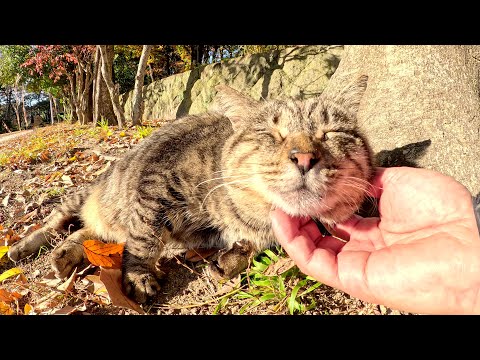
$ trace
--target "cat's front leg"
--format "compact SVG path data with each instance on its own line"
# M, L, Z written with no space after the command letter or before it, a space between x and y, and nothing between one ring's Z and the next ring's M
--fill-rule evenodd
M138 236L127 239L123 253L122 270L122 275L123 289L126 295L139 303L143 304L153 299L161 288L157 280L162 274L160 270L156 266L163 248L162 239L154 236Z

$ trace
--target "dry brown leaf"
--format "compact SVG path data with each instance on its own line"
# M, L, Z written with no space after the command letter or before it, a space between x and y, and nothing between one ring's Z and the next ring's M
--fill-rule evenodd
M104 297L110 302L110 298L107 290L104 283L100 280L100 276L98 275L88 275L84 278L88 280L93 284L92 294L97 295Z
M42 227L42 224L38 223L34 223L34 224L25 225L24 228L23 232L21 233L21 237L24 237L28 235L38 229Z
M0 289L0 301L4 302L8 304L14 301L14 297L13 294L4 289Z
M76 307L70 306L68 305L63 308L57 310L52 313L54 315L69 315L77 311L79 311Z
M36 282L36 283L41 285L45 285L49 287L55 287L55 288L63 281L60 279L56 278L53 271L45 275L41 280Z
M118 269L121 268L122 256L124 244L107 244L102 242L98 240L85 240L83 243L84 251L88 259L92 264L97 266L101 266L105 268L114 268Z
M100 279L104 284L107 290L113 305L131 309L141 314L145 314L145 311L141 308L139 304L134 301L130 299L123 293L122 288L122 274L121 269L108 269L102 268L100 274Z
M108 170L108 169L111 165L111 161L108 161L106 165L101 169L93 173L93 175L97 176L101 174L107 170Z
M185 260L192 262L197 262L205 259L219 251L218 249L207 249L200 248L196 249L188 250L185 254Z
M50 154L48 150L45 150L41 152L38 157L39 157L39 159L43 162L47 162L50 158Z
M63 294L56 292L53 291L48 294L37 301L37 303L34 307L34 311L37 312L41 312L48 309L54 308L60 302L60 298L64 296Z
M15 313L13 309L7 304L3 302L0 302L0 314L3 315L13 315Z
M288 258L280 258L278 261L272 264L265 270L264 275L268 276L272 276L279 275L290 269L295 266L295 264L292 259Z
M21 222L23 223L30 222L34 216L36 216L38 212L38 208L26 214L18 221L19 223Z
M71 291L74 285L77 275L77 268L75 268L75 269L71 275L65 282L58 286L57 285L57 289L63 291L67 292Z
M238 288L241 283L241 274L240 274L235 277L230 279L223 283L218 283L218 285L221 285L220 289L214 294L218 296L226 294Z
M70 186L74 186L74 185L73 181L72 181L70 176L66 175L63 175L61 178L62 181L65 185Z

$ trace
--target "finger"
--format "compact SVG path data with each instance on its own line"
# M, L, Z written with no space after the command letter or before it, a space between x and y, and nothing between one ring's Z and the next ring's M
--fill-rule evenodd
M305 234L300 234L299 224L298 220L287 215L282 211L271 211L272 226L273 231L277 239L289 256L297 265L301 271L330 286L339 286L337 271L337 265L336 254L339 248L338 244L333 246L332 242L328 237L324 245L325 247L318 248L314 240Z
M337 238L330 236L326 236L317 238L315 241L315 244L317 248L330 249L333 253L337 254L341 251L346 242Z
M371 182L372 186L372 193L371 195L376 198L380 198L383 192L384 183L385 179L385 173L388 169L382 167L378 167L375 169L375 173Z
M278 232L287 238L292 238L298 235L301 227L305 225L311 218L299 217L293 217L287 214L281 209L277 208L270 212L270 217L272 221L272 227L278 229Z
M349 242L351 234L355 229L360 220L363 219L361 216L355 214L347 220L341 223L336 224L332 226L326 226L328 231L333 235Z

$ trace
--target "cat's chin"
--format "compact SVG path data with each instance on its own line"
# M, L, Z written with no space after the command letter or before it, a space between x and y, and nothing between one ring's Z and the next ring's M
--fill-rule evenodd
M328 212L329 208L320 194L315 195L305 187L303 187L293 191L274 196L273 203L274 207L280 208L285 212L293 216L317 216Z

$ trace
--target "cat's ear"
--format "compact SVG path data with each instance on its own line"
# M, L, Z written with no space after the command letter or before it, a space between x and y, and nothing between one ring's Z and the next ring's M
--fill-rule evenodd
M229 118L232 123L234 130L246 124L247 120L256 109L258 109L260 102L253 99L226 85L220 84L215 87L217 93L209 110L218 112Z
M335 99L337 102L342 104L345 108L348 111L355 115L357 114L359 107L360 102L364 94L367 87L368 77L367 75L361 75L342 89L339 94Z

